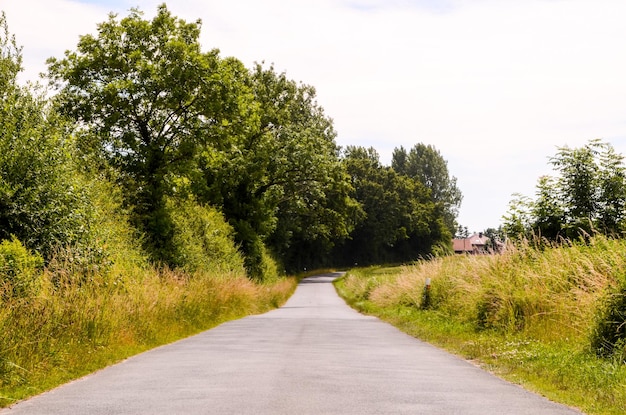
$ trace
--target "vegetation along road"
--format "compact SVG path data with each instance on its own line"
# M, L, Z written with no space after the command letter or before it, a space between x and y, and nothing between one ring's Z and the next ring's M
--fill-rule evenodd
M348 307L335 293L332 282L339 274L327 274L304 279L291 299L281 308L267 313L230 322L196 336L137 356L111 367L1 411L1 415L36 414L198 414L205 413L228 414L460 414L574 414L579 412L547 400L506 382L464 361L408 336L376 318L362 315Z

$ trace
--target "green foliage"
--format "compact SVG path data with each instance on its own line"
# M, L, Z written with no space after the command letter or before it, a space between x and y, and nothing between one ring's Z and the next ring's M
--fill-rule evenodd
M132 211L133 223L144 235L145 248L152 260L176 267L198 268L203 244L197 243L202 227L176 215L170 206L186 206L189 199L218 208L234 230L233 237L244 255L244 264L251 278L261 278L267 251L275 253L289 270L327 265L344 242L366 246L370 243L362 201L355 200L355 180L348 171L349 164L340 159L333 124L316 101L315 89L257 64L249 71L236 58L220 58L217 50L202 53L199 42L200 22L188 23L172 16L165 5L160 5L153 20L145 20L141 11L134 9L122 20L113 15L99 25L97 35L82 35L75 51L67 51L63 59L49 59L49 76L59 92L56 102L60 111L75 120L82 156L104 171L112 165L116 181L124 187L125 207ZM417 145L407 156L406 170L399 175L389 168L376 173L379 177L368 179L373 186L359 188L367 205L369 222L376 227L372 246L359 249L360 258L375 252L370 261L392 258L412 259L421 254L428 254L450 238L461 196L442 156L431 146ZM381 206L376 206L376 185L383 188L385 207L393 213L386 218Z
M31 252L23 246L17 238L14 237L10 240L3 240L0 244L0 294L1 292L0 300L7 300L11 298L29 297L37 294L41 287L41 282L43 267L43 259L40 255Z
M362 206L365 216L361 219L347 241L338 250L338 256L351 263L367 264L408 261L432 254L435 247L440 244L450 245L451 236L444 223L443 213L431 199L430 192L421 182L399 174L389 167L383 167L375 150L349 146L345 151L344 163L356 192L356 199Z
M259 264L259 271L258 275L262 276L262 281L259 282L268 283L274 283L284 276L284 272L282 269L282 263L278 260L275 257L270 251L269 249L262 245L260 249L261 250L260 255L261 253Z
M612 357L622 363L626 363L626 276L622 274L618 276L616 284L608 289L601 302L595 317L594 326L591 333L591 347L598 356L603 357Z
M54 275L82 275L81 284L100 274L114 274L115 263L127 261L118 253L127 245L134 263L144 263L146 257L159 264L195 271L211 266L237 268L238 254L229 241L232 237L244 256L244 266L253 279L278 274L277 258L290 270L326 265L350 247L359 247L357 255L370 261L408 259L443 251L450 236L450 215L461 199L454 178L449 179L445 161L432 146L416 146L407 156L407 171L400 175L388 168L360 169L340 158L332 122L316 102L315 89L258 64L250 71L234 58L220 58L217 50L202 52L199 42L200 22L188 23L171 15L165 5L160 5L154 18L147 21L140 10L132 9L127 17L111 16L98 26L96 35L82 35L75 50L49 60L49 77L58 94L51 103L14 84L21 65L21 54L5 27L2 62L5 100L0 161L0 213L4 222L0 237L14 234L28 246L43 252ZM96 181L120 185L112 206L107 204ZM206 206L215 206L233 229L214 233L219 214ZM61 116L72 118L71 126Z
M228 61L220 61L217 50L201 53L199 44L200 22L188 23L171 15L164 4L151 21L144 20L140 11L133 9L129 16L118 21L114 15L98 26L98 34L82 36L75 52L67 52L65 59L49 59L49 75L60 91L58 101L60 109L77 121L81 128L89 130L82 147L102 156L120 172L128 204L133 207L136 220L146 235L145 242L158 261L173 237L171 220L167 214L165 196L176 191L173 185L178 177L191 174L198 149L218 145L228 132L230 123L245 102L243 94L233 90L233 69Z
M241 76L240 82L248 86L254 97L255 113L242 122L246 127L235 130L216 151L208 149L201 154L200 167L204 178L204 183L194 183L194 188L200 200L221 207L225 216L235 229L237 241L246 255L246 266L252 276L258 277L263 245L268 244L271 249L287 259L289 267L302 260L298 256L302 245L332 246L332 241L346 236L351 229L348 213L355 206L349 196L350 188L342 166L338 159L332 122L315 101L315 88L288 79L284 73L277 74L272 67L266 68L258 63L247 77ZM315 249L321 256L325 253L323 249Z
M559 174L559 191L560 202L564 205L566 216L575 224L590 225L598 210L597 183L595 157L595 145L592 143L581 148L573 149L566 147L560 148L556 156L551 159L551 163ZM586 227L585 231L589 232L590 228Z
M617 154L611 145L600 140L592 140L582 148L563 147L549 160L558 176L554 177L544 176L539 179L535 200L519 195L510 203L508 214L504 216L504 229L510 237L529 237L535 234L552 240L560 238L578 238L580 234L589 235L598 232L612 236L621 236L624 230L626 215L626 193L625 170L622 155Z
M456 230L456 219L462 199L462 193L456 184L457 179L449 174L446 161L441 154L434 146L418 143L408 152L402 147L394 149L391 167L399 174L407 176L417 180L429 189L434 203L438 204L443 213L445 224L452 235Z
M279 206L277 227L268 241L273 250L282 258L287 268L292 271L324 267L333 264L332 249L349 238L363 214L362 207L355 198L355 193L342 164L336 164L328 171L329 175L324 183L311 186L303 186L298 192L300 199L294 203L281 203Z
M142 248L141 236L138 230L132 225L131 214L128 209L124 207L123 189L101 174L94 174L90 176L88 188L94 212L94 217L91 228L92 244L98 247L104 251L107 263L111 263L110 272L120 274L113 268L126 269L145 268L148 264L148 256ZM105 262L96 265L105 266Z
M21 87L17 84L17 75L21 69L21 50L17 47L13 38L9 38L6 22L3 14L0 20L0 97L2 103L0 109L0 239L9 239L13 234L28 247L42 253L49 260L54 250L61 245L78 243L88 237L90 214L89 200L77 175L71 155L73 143L66 137L65 123L46 102L45 98L33 86Z
M537 199L532 205L532 215L534 218L534 229L542 236L553 240L557 238L561 232L565 214L563 204L554 195L557 184L554 178L548 176L544 176L539 179L537 186Z
M503 229L506 235L513 238L522 239L527 236L531 235L533 219L532 214L533 203L532 199L519 193L513 194L514 198L509 202L508 211L503 217Z
M5 13L0 11L0 93L3 100L8 98L15 88L15 79L17 75L22 69L22 48L18 47L14 36L10 35ZM6 105L2 108L6 110Z
M67 52L65 59L49 59L50 78L60 91L58 102L61 110L76 120L81 129L81 149L99 157L118 170L128 206L132 207L136 221L145 233L146 246L154 259L178 266L181 256L170 252L178 231L167 206L168 198L185 200L191 193L201 203L219 207L234 230L234 236L245 255L246 267L253 277L258 277L263 247L271 239L271 249L283 253L295 244L314 243L329 249L336 238L345 238L352 228L348 215L356 206L349 196L350 188L338 157L332 122L317 104L313 87L297 83L258 64L250 72L235 58L220 59L217 49L203 54L198 41L201 25L174 18L163 4L153 20L144 20L140 11L133 8L128 17L119 20L113 15L98 27L98 34L82 36L75 52Z
M221 213L214 208L199 205L193 200L180 201L170 198L167 203L167 208L170 213L174 227L171 251L170 249L171 263L190 272L217 270L227 273L243 271L243 258L235 246L232 237L233 231L231 226L226 223Z

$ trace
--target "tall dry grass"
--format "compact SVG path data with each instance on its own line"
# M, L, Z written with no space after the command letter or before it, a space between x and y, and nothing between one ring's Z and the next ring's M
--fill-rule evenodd
M92 203L85 238L70 246L59 247L45 264L38 254L27 249L16 239L0 243L0 407L39 392L102 367L136 353L207 329L227 320L268 310L283 303L296 287L296 279L278 277L278 267L268 254L265 282L251 281L246 275L243 256L233 241L233 231L219 211L212 207L199 205L192 200L169 200L167 206L172 222L171 256L175 270L151 262L142 242L142 237L133 224L131 210L124 205L120 187L98 174L85 180L85 189Z
M252 282L242 274L221 274L199 273L192 275L170 270L149 269L135 269L133 274L106 284L94 282L77 284L69 280L59 282L54 275L45 274L43 288L36 297L14 298L3 302L0 312L0 405L5 406L13 402L152 347L179 339L209 328L227 320L268 310L283 303L295 288L296 282L293 278L281 279L272 284L260 284Z
M586 414L626 414L626 260L626 241L597 237L586 241L557 245L541 244L539 250L528 244L511 247L500 255L443 257L398 268L375 268L351 270L344 279L337 282L337 288L347 301L360 310L379 316L409 333L471 359L504 377L543 394L551 399L581 408ZM428 278L431 282L430 289L425 297L425 283Z
M405 267L395 276L370 288L367 298L378 306L410 305L419 308L423 307L425 282L430 279L430 306L441 312L475 325L477 329L495 329L508 332L525 331L546 339L557 336L580 337L589 335L600 302L607 288L617 284L620 276L626 268L626 242L597 237L588 244L570 244L538 250L527 244L509 248L499 255L458 256L437 258ZM366 284L362 280L353 284L360 285Z

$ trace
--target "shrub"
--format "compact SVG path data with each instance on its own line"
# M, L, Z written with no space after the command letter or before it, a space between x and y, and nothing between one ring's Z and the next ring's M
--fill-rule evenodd
M617 280L617 285L608 289L599 306L591 336L591 345L596 354L601 357L613 357L626 364L626 275L621 275Z
M193 272L205 270L218 270L225 272L243 270L243 258L234 243L232 227L226 222L222 214L215 208L200 205L192 200L180 200L168 199L167 204L167 209L173 225L173 234L170 260L172 265Z
M275 283L280 278L282 274L279 261L275 257L264 244L261 248L261 261L260 265L261 275L262 282L267 283Z
M36 295L41 287L43 260L39 254L33 253L26 249L18 239L13 236L12 240L5 240L0 243L0 280L4 289L2 290L4 299L20 297L27 297Z
M23 87L18 84L17 77L21 69L21 48L17 47L14 38L9 36L4 14L0 14L0 109L0 224L0 239L10 239L13 234L27 247L38 251L48 260L57 246L77 243L86 237L91 206L80 180L76 175L76 166L72 156L74 144L66 129L67 124L48 103L45 94L31 85Z

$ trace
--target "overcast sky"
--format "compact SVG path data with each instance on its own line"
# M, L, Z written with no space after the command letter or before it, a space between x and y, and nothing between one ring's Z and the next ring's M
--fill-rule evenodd
M339 145L373 146L380 154L382 163L389 166L393 149L402 145L408 150L417 143L433 144L448 162L449 173L456 177L464 197L458 221L472 232L499 226L514 192L533 197L538 177L552 172L547 160L562 146L578 147L597 137L612 144L621 155L626 151L626 0L191 0L177 0L166 2L173 14L189 21L202 20L202 43L204 50L219 48L222 56L234 56L250 68L254 62L272 63L290 78L316 87L319 104L334 121ZM24 48L25 79L33 79L45 69L46 57L62 57L65 50L75 49L79 35L96 32L96 24L107 19L109 11L125 16L130 7L137 6L151 18L161 0L0 0L0 9L6 12L10 30Z

